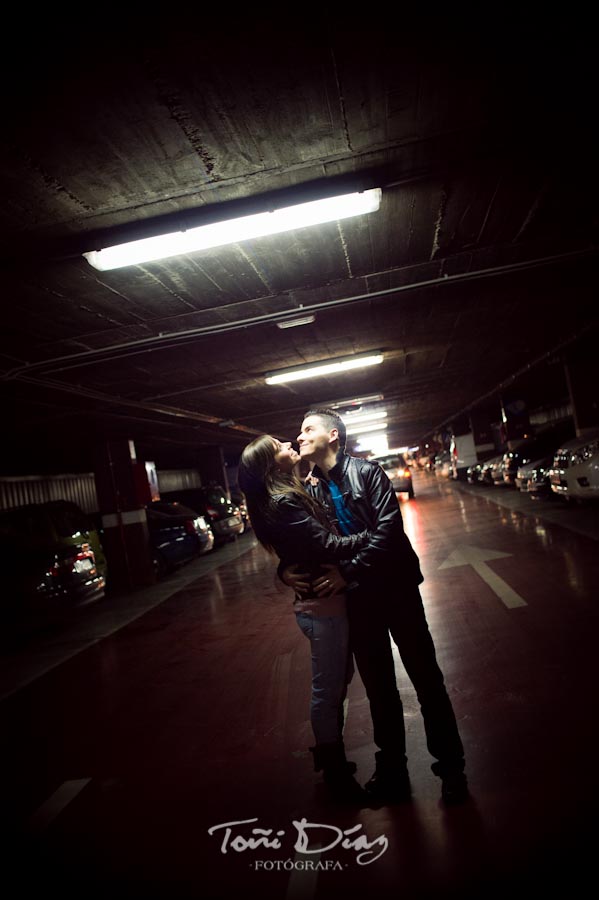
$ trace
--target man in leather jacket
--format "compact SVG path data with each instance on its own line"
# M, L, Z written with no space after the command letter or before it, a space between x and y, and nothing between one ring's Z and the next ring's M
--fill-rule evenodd
M442 780L442 798L447 803L461 802L468 796L462 744L453 711L436 658L418 587L423 580L418 559L404 530L399 504L388 477L378 463L353 457L345 453L345 427L342 420L332 409L314 409L306 413L298 440L300 455L313 465L306 487L322 502L341 533L350 534L367 529L372 535L351 561L339 563L338 568L312 584L323 597L345 588L350 629L350 640L357 666L369 699L375 742L379 748L376 754L376 771L365 786L373 800L381 803L400 802L410 797L403 709L397 686L390 636L396 644L406 671L416 690L424 721L428 750L435 759L431 768ZM280 574L284 581L300 591L307 586L305 576L287 568Z

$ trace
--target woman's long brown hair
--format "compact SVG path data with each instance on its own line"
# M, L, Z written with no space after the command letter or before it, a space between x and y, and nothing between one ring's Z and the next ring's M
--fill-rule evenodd
M258 437L246 446L242 454L238 471L238 482L246 498L250 520L257 538L270 553L275 553L271 540L272 533L278 526L277 507L273 495L288 495L296 498L306 510L308 514L318 519L325 527L331 528L323 506L307 492L296 474L290 474L279 471L275 460L276 448L275 438L266 434Z

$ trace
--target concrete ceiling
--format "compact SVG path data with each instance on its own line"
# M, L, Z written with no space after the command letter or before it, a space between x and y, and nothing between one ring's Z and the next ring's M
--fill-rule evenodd
M596 324L597 142L594 131L597 83L589 30L562 22L551 28L463 31L458 27L405 27L399 14L379 22L337 17L326 5L293 28L245 14L209 27L199 18L180 26L125 24L116 32L54 28L53 38L4 74L6 141L1 154L3 267L0 348L1 395L9 432L4 449L63 447L65 454L104 435L124 435L167 455L215 442L235 454L255 432L295 437L302 412L312 404L382 394L388 411L390 445L414 443L541 358L577 343ZM108 244L369 185L383 188L378 213L155 262L100 273L80 255ZM384 351L384 364L350 374L267 387L263 376L268 371L373 350ZM281 330L276 323L306 310L315 314L314 324Z

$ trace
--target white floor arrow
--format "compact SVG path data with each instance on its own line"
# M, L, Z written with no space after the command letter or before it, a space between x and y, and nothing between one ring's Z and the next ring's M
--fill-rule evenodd
M33 832L37 832L41 831L49 825L63 810L84 788L91 780L91 778L84 778L64 782L38 810L34 813L29 822L29 829Z
M511 554L465 545L461 545L438 568L442 569L470 565L491 588L501 600L507 608L526 606L527 604L505 581L496 574L485 564L487 560L509 557Z

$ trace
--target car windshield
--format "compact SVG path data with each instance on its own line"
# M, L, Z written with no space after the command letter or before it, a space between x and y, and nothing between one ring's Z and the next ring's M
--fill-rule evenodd
M215 505L220 504L224 504L229 503L223 490L215 487L205 489L205 495L208 502Z
M188 516L195 519L197 517L197 513L185 505L177 501L170 503L156 501L152 503L152 508L156 511L172 516L181 515Z
M79 533L85 532L89 530L90 526L86 516L74 505L67 503L62 503L51 506L51 517L57 532L60 537L72 537Z
M395 456L382 457L377 459L380 465L385 469L397 469L401 467L405 467L406 465L405 461L402 456L394 455Z

